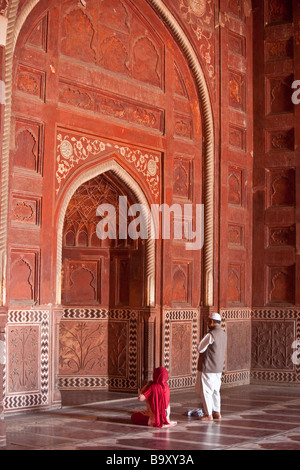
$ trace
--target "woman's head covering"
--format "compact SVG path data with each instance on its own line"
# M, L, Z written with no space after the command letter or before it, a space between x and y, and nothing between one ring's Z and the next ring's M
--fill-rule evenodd
M159 367L154 370L153 375L153 383L156 383L162 386L164 392L166 403L166 408L168 407L170 400L170 391L169 387L167 383L168 377L168 371L163 367Z
M167 382L168 378L168 371L163 367L159 367L155 369L154 368L153 377L153 382L156 382L162 384L160 385L164 385Z
M153 380L150 386L144 393L149 403L153 416L154 422L154 426L161 427L165 424L169 424L166 417L166 410L168 407L170 400L170 391L169 387L167 383L168 377L168 371L163 367L159 367L154 370L153 375Z

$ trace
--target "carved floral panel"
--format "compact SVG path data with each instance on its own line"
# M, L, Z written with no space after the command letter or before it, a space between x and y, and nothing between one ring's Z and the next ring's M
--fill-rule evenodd
M182 157L175 157L173 163L173 193L175 197L179 197L187 200L191 200L193 192L192 189L193 182L192 175L193 164L192 160L187 159Z
M10 347L8 369L8 389L9 393L20 392L35 391L39 389L39 327L33 325L27 326L17 326L9 327L8 340Z
M34 69L23 65L19 65L16 82L16 86L17 90L30 96L43 100L45 99L45 72Z
M226 322L226 330L228 338L227 354L226 359L226 370L229 371L247 370L250 369L251 347L251 321L239 321L237 320L233 322L231 321Z
M231 246L239 247L243 247L245 243L244 236L245 228L243 225L233 224L229 224L228 229L228 245Z
M192 374L191 365L192 333L192 324L187 322L173 322L171 332L171 367L170 372L172 377L188 375Z
M273 152L294 151L294 129L290 129L288 130L282 130L270 131L266 132L266 152Z
M49 404L49 393L50 389L49 376L50 367L49 356L49 349L50 345L49 338L50 330L49 315L49 311L45 310L36 310L32 308L29 310L8 310L7 339L7 352L5 370L5 391L3 399L3 406L5 410L10 410L27 409L37 407L42 407Z
M11 219L14 224L24 224L32 226L36 226L40 224L41 216L41 203L40 199L34 197L30 198L27 196L22 197L17 195L13 195L12 202Z
M292 356L292 344L295 339L295 321L268 321L254 321L252 324L252 367L256 369L282 370L293 369Z
M61 388L75 389L81 387L91 389L95 388L130 389L136 390L137 382L137 315L136 311L121 309L109 310L98 308L69 308L64 310L63 318L60 324L59 369L59 382Z
M107 373L108 355L108 322L103 322L99 323L91 321L84 322L70 321L62 321L60 325L60 374L88 374L103 375Z
M163 332L164 352L163 365L170 371L169 380L169 385L171 389L190 387L195 385L197 373L197 364L199 355L197 350L198 340L198 314L197 310L190 310L168 310L164 312L164 328Z
M286 40L268 41L266 44L266 50L267 58L269 61L286 59L288 58L292 58L293 56L293 39L291 38Z
M296 236L296 229L294 225L290 226L268 227L268 246L295 246Z
M90 89L75 83L68 83L62 80L59 85L59 100L61 105L66 105L109 118L117 119L126 124L134 124L145 128L163 133L164 127L164 112L160 109L147 106L141 103L126 99L121 96L113 96L96 89Z
M232 107L241 111L245 111L246 105L246 87L245 82L246 84L245 76L244 74L231 71L229 71L229 88L228 86L229 94L229 105Z

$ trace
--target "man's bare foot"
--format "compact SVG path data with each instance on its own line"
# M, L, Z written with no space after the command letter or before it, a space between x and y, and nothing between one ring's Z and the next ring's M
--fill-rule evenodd
M198 419L201 421L213 421L213 416L211 415L206 415L204 416Z

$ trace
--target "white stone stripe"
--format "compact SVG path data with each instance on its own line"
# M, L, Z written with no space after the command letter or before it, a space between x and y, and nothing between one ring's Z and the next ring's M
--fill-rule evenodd
M5 104L5 82L1 80L0 81L0 104Z
M6 41L7 23L7 18L1 15L0 16L0 46L4 46L6 45Z

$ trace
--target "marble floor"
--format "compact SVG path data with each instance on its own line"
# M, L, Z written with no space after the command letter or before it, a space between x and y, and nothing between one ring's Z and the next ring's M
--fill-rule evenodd
M176 427L165 429L148 428L132 424L130 418L131 412L144 408L144 404L138 402L135 395L105 392L63 392L63 408L51 411L35 412L28 414L7 415L5 419L7 438L7 445L0 450L102 450L119 452L128 451L166 451L175 454L183 450L189 452L203 450L300 450L300 386L282 386L278 385L264 386L247 385L239 387L222 389L222 420L211 422L200 422L197 418L186 416L187 410L200 407L198 396L192 390L171 392L171 419L178 422Z

